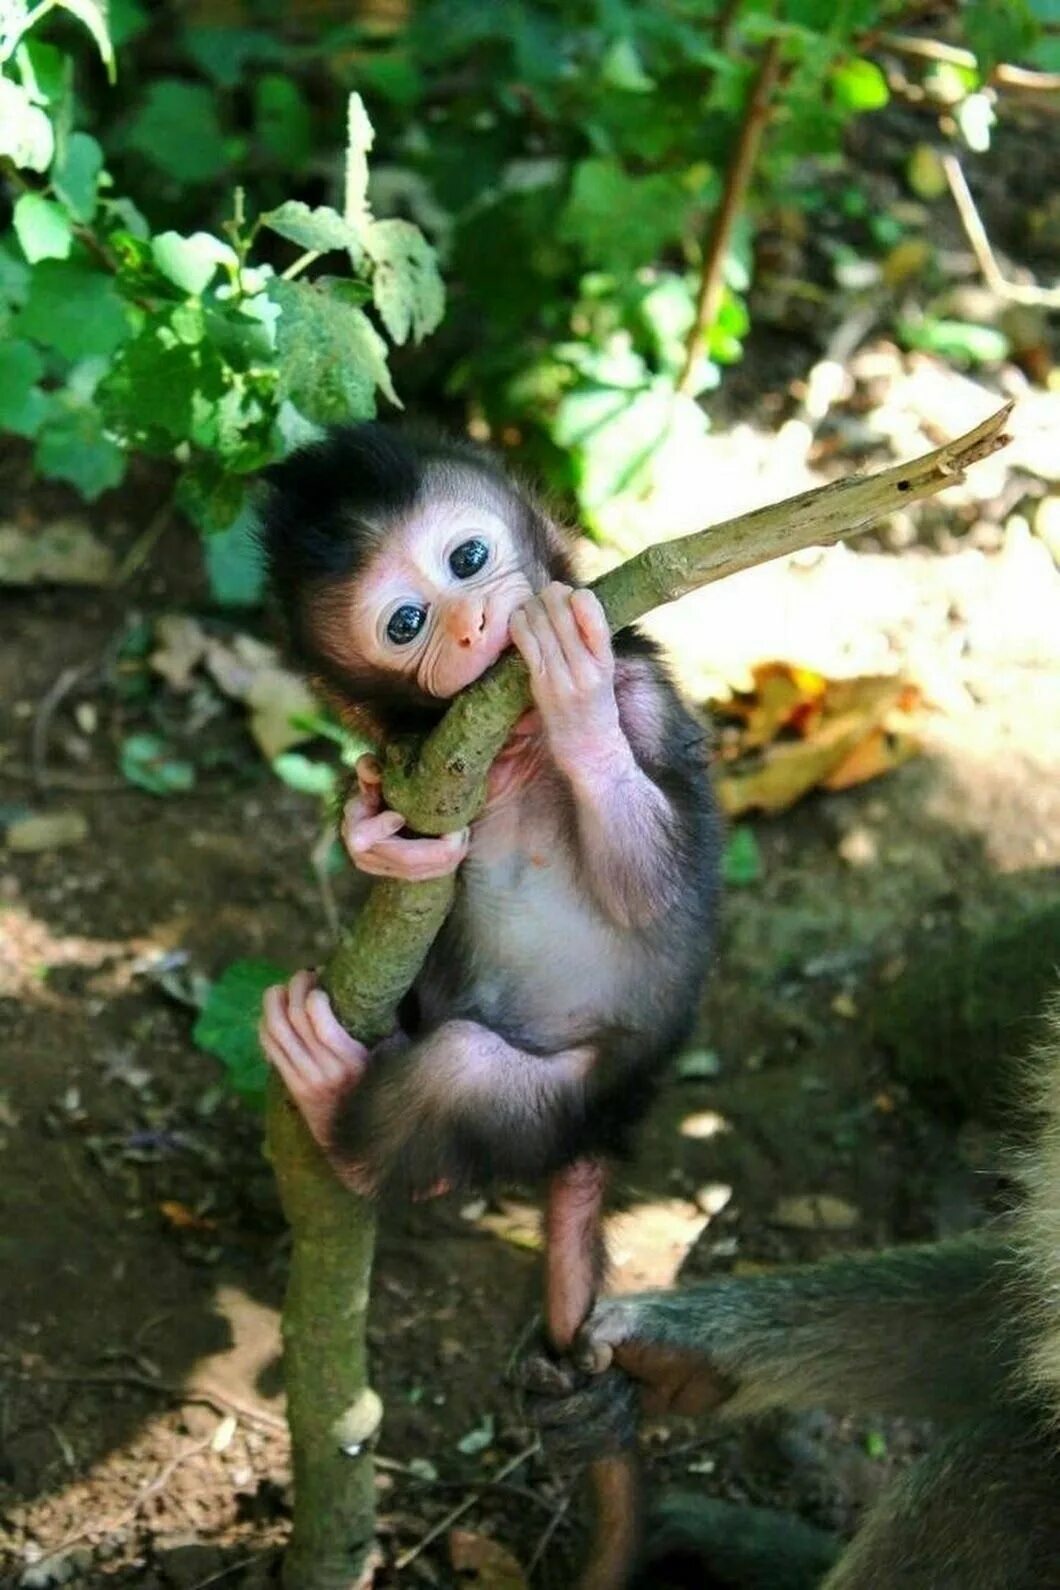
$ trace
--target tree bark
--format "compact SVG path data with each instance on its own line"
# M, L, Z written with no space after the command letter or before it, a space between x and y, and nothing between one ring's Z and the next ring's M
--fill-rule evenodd
M294 1526L283 1575L288 1590L357 1590L370 1580L373 1559L374 1493L370 1446L382 1409L367 1383L365 1333L375 1223L372 1205L341 1187L278 1084L269 1095L267 1138L292 1236L292 1263L282 1324L295 1482ZM807 547L835 543L890 512L933 495L959 480L968 466L1004 446L1009 404L959 439L905 465L833 483L692 535L651 547L593 583L613 631L719 578ZM442 723L421 745L402 744L387 753L383 789L387 801L420 833L439 834L467 825L481 806L488 769L530 698L525 666L510 652L453 703ZM343 1024L365 1043L375 1043L392 1030L399 1001L415 977L452 902L452 880L415 884L377 882L356 922L343 934L322 976ZM598 1567L609 1558L606 1541L598 1540L583 1582L597 1587L621 1584L620 1569ZM600 1472L601 1512L606 1517L607 1497L629 1491L629 1478L608 1468Z

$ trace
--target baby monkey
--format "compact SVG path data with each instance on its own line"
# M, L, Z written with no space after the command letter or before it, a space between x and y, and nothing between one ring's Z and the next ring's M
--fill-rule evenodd
M485 451L369 423L336 429L270 471L261 522L270 571L299 662L341 715L382 742L399 732L430 729L452 698L514 645L528 667L533 702L490 771L485 806L468 830L436 838L417 837L381 799L379 763L362 757L341 833L355 868L369 876L415 881L456 873L454 906L402 1010L400 1030L371 1052L344 1031L311 973L303 972L266 994L261 1030L263 1048L340 1177L360 1193L422 1195L503 1178L549 1178L550 1335L565 1346L591 1302L605 1156L622 1153L666 1066L691 1029L707 964L716 898L718 825L706 774L703 730L681 701L652 643L629 629L612 638L601 606L590 590L573 588L569 554L558 528Z

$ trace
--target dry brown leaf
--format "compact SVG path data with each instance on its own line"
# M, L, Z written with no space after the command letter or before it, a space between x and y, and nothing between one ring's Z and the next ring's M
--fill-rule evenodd
M16 820L8 826L5 837L8 848L14 852L29 853L49 851L82 842L88 835L88 822L81 812L73 811L57 811L30 815Z
M149 664L154 671L164 677L173 689L184 693L191 689L193 672L206 655L211 641L197 620L187 615L170 614L159 618L155 626L156 647L149 657Z
M214 1231L217 1227L217 1222L209 1218L196 1213L183 1203L177 1200L165 1200L159 1204L160 1212L170 1226L177 1230Z
M113 573L113 554L86 525L75 521L59 522L26 532L11 524L0 525L0 585L20 586L41 583L100 586L109 582Z
M524 1572L516 1558L506 1549L488 1536L468 1530L454 1529L449 1534L449 1551L452 1567L457 1573L474 1576L468 1582L481 1586L483 1590L526 1590L527 1582Z

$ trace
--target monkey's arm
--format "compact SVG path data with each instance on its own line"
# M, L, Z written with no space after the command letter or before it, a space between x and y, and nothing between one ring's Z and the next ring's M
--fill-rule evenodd
M621 927L648 927L666 913L687 885L692 845L684 845L683 801L671 797L686 792L693 806L704 799L701 791L663 791L672 780L653 776L660 769L668 770L672 752L666 741L676 727L673 691L644 659L616 661L605 615L593 593L554 582L512 618L512 639L527 664L533 694L554 763L566 779L573 797L578 846L585 883L605 912Z
M845 1258L788 1273L723 1279L691 1288L605 1299L596 1305L576 1341L575 1360L599 1368L613 1362L642 1388L645 1409L696 1412L717 1408L736 1417L776 1408L824 1407L847 1412L896 1413L951 1422L1012 1397L1007 1379L1018 1358L1019 1310L1011 1294L1010 1252L1002 1239L974 1236L934 1245L909 1247L862 1258ZM548 1411L543 1421L559 1434L614 1424L620 1377L591 1375Z

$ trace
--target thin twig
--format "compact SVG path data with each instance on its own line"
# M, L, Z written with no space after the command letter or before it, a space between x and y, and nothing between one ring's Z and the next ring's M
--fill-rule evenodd
M565 1521L572 1502L572 1493L569 1489L555 1507L551 1518L538 1540L525 1569L525 1576L528 1580L537 1567L558 1527Z
M191 1586L189 1590L207 1590L207 1587L218 1583L233 1573L278 1554L282 1550L282 1546L276 1545L237 1560L212 1573L208 1577L198 1580Z
M148 558L170 522L172 513L172 504L167 500L152 517L144 530L132 544L111 580L112 587L118 587L125 583Z
M772 96L780 69L781 41L775 36L766 45L755 81L747 100L737 142L728 166L723 194L713 218L710 235L704 249L695 316L687 341L684 365L678 383L678 390L688 392L693 382L696 363L706 334L716 318L724 283L724 268L735 221L743 206L754 169L762 137L770 115Z
M44 787L48 740L52 719L65 698L81 680L96 670L100 666L95 659L62 670L41 699L36 710L31 734L30 753L33 784L41 791Z
M477 1492L465 1499L437 1522L417 1544L400 1554L395 1560L395 1570L402 1571L407 1567L436 1539L471 1509L479 1499ZM492 1477L496 1481L502 1481L540 1450L540 1441L536 1440L511 1459Z
M904 57L951 65L961 69L975 71L978 67L977 58L971 51L936 40L912 35L892 34L884 33L875 40L876 47ZM1060 73L1038 71L1007 63L998 63L990 71L987 81L1002 87L1019 91L1039 93L1055 93L1060 90Z
M236 1414L245 1421L279 1433L286 1433L287 1425L283 1417L263 1408L203 1384L182 1386L127 1372L117 1374L85 1372L66 1372L41 1369L30 1371L15 1370L10 1378L29 1384L62 1384L91 1386L117 1386L146 1390L165 1397L177 1404L200 1404L212 1407L219 1412Z
M1049 289L1009 282L1001 271L959 160L951 151L942 155L943 170L964 230L986 284L997 296L1025 305L1054 309L1060 307L1060 289Z

